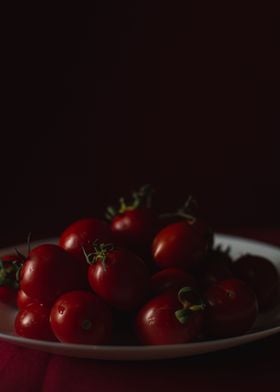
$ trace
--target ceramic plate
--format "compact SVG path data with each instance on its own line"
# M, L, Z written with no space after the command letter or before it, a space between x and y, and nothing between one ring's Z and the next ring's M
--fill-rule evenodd
M212 352L233 347L261 339L280 332L280 304L271 311L260 316L251 330L244 335L231 338L176 345L154 346L100 346L56 343L29 339L15 336L13 329L13 324L16 313L16 309L0 303L0 340L12 343L19 346L35 349L57 354L78 357L111 360L143 360L162 359L183 357ZM276 247L263 243L251 240L235 237L223 235L216 235L215 243L226 247L230 247L232 255L234 259L245 253L252 253L264 256L271 260L277 268L280 275L280 249ZM13 252L14 248L0 250L0 256L8 253ZM55 243L54 239L41 242L50 242ZM18 249L24 251L24 247L19 245ZM32 243L33 246L39 243Z

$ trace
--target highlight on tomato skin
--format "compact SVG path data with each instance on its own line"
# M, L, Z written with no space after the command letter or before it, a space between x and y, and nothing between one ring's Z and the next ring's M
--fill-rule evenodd
M60 296L52 307L50 315L50 323L53 333L59 341L65 343L88 344L106 344L110 343L112 337L113 325L112 311L108 305L94 293L83 291L71 291Z
M95 250L93 254L89 256L88 281L93 291L114 308L120 311L126 312L130 312L138 308L145 300L148 294L149 282L149 274L147 266L141 258L126 249L116 247L111 244L96 244Z
M89 286L88 284L84 270L76 260L60 246L52 244L42 244L32 249L20 272L20 289L24 291L26 295L33 299L35 299L40 303L51 306L58 296L64 292L76 289L81 289Z
M60 236L59 241L59 245L66 251L74 257L83 265L87 268L86 261L83 251L84 248L88 252L92 252L92 244L97 240L108 243L112 241L112 235L109 224L105 221L100 219L94 218L83 218L85 219L80 219L74 222L67 227Z
M157 212L152 207L152 200L153 188L149 185L144 185L138 190L133 192L129 201L125 200L122 196L119 200L119 206L110 206L107 208L106 217L109 222L113 238L113 242L120 247L126 248L140 255L146 254L146 250L150 248L153 238L159 227L159 221Z
M179 290L171 289L166 291L147 302L138 312L135 319L135 331L140 343L144 345L155 345L182 344L198 340L203 329L204 321L204 310L205 306L200 297L189 287L184 287Z
M27 338L51 341L55 341L57 340L54 335L51 328L49 321L50 312L50 308L47 307L38 303L31 303L20 310L17 314L15 321L15 331L17 335Z
M171 224L162 229L154 238L152 246L152 252L155 262L160 269L163 269L171 267L179 267L187 270L191 270L199 265L201 261L206 254L211 242L210 230L208 225L203 221L198 219L191 222L186 220Z

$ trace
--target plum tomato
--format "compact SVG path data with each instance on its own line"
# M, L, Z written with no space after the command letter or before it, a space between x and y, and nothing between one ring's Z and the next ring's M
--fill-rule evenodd
M279 293L279 276L277 270L271 261L263 257L248 254L243 256L236 260L233 264L233 270L237 278L238 278L244 281L255 291L257 298L259 306L260 311L264 311L275 305L278 299Z
M177 344L186 343L198 339L203 328L204 314L204 304L199 296L189 287L185 287L178 290L170 289L153 298L140 309L136 317L135 324L136 333L140 342L145 345Z
M22 290L18 290L17 295L16 304L17 302L17 307L20 309L22 309L28 305L35 302L37 303L41 303L39 301L30 297Z
M157 272L151 276L150 283L150 290L152 295L157 295L169 289L179 289L184 286L188 286L194 288L196 287L196 282L193 276L187 272L181 269L177 268L168 268Z
M258 314L258 305L256 296L254 292L247 284L240 280L236 279L229 279L218 282L207 289L204 294L204 298L207 305L206 312L206 330L209 336L216 338L222 338L240 335L243 334L251 328L255 321Z
M201 290L204 290L208 287L222 280L229 279L234 277L232 270L232 260L228 253L228 249L223 251L220 247L210 249L197 269L193 271L196 279Z
M50 319L51 328L59 341L66 343L89 344L105 344L110 342L112 333L112 311L100 298L93 293L84 291L73 291L65 293L57 299L51 310Z
M18 311L15 321L15 331L18 335L26 338L44 340L48 340L52 341L56 340L56 339L51 329L50 323L49 321L50 309L47 307L38 303L31 303L22 309Z
M202 220L196 219L192 221L187 220L171 224L162 229L155 237L152 246L152 251L153 257L158 267L162 269L172 267L180 267L188 270L198 265L207 252L212 236L211 232L207 224Z
M0 301L7 304L12 305L16 305L16 301L18 286L17 275L19 268L19 264L23 261L19 259L19 255L3 255L0 260Z
M59 245L65 250L77 259L83 264L86 265L86 260L83 252L83 248L88 252L92 252L92 243L97 240L104 242L111 242L111 234L110 227L108 223L102 220L94 218L85 218L77 221L68 226L61 235L59 241Z
M142 187L139 191L132 194L132 202L128 204L121 197L119 208L108 207L106 217L111 221L110 225L113 237L113 241L119 246L127 248L136 252L140 252L144 249L150 246L158 226L158 221L156 213L151 207L151 196L152 190L150 186L147 185Z
M89 283L93 291L115 308L122 311L130 311L140 306L145 299L148 293L149 281L149 275L148 270L143 260L128 250L119 248L115 248L112 244L102 244L96 244L93 254L88 254L88 260L90 264L88 271L88 277Z
M20 272L20 289L24 291L26 295L39 302L50 306L56 298L64 292L77 289L81 289L87 287L87 278L79 263L69 254L63 249L57 245L51 244L43 244L32 249Z

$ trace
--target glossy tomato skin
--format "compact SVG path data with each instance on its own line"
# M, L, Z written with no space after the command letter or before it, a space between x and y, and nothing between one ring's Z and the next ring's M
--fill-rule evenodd
M112 333L112 313L110 308L101 299L91 292L81 291L73 291L64 294L57 299L51 310L50 323L53 331L58 340L65 343L90 344L105 344L110 342Z
M187 220L186 220L169 225L161 230L154 238L152 246L152 251L153 257L158 267L162 269L172 267L180 267L187 270L197 266L207 251L212 240L212 234L207 224L201 220L197 220L193 223Z
M237 279L227 279L209 287L206 291L204 297L207 307L206 316L207 314L206 329L210 337L222 338L244 334L246 332L251 328L255 321L258 314L258 305L256 296L252 289L246 284L244 282Z
M73 257L70 255L63 249L57 245L49 244L44 244L35 248L31 251L20 272L20 289L24 291L26 295L36 300L40 303L51 305L58 296L67 291L83 288L87 285L86 277L83 270Z
M17 274L17 269L13 262L20 262L19 256L15 255L5 255L1 257L0 278L0 301L7 304L15 306L16 302L18 286L16 274Z
M194 288L196 287L196 282L194 277L189 273L179 268L168 268L158 272L151 276L150 281L150 291L152 295L158 295L163 292L170 289L175 289L179 290L182 287L186 286Z
M39 301L30 297L22 290L18 290L17 295L16 301L18 309L22 309L24 308L30 304L36 302L34 303L39 303Z
M19 311L16 317L15 322L15 330L18 335L26 338L44 340L52 341L56 340L56 339L51 329L49 321L50 309L38 303L31 303Z
M273 264L267 259L263 257L248 254L241 257L233 263L233 269L234 273L237 277L245 282L255 291L257 298L259 306L260 311L264 311L270 308L277 303L278 298L279 294L279 276L277 270Z
M68 226L61 235L59 241L59 245L78 260L84 265L86 265L86 259L83 252L82 247L88 252L92 252L92 243L97 240L106 243L111 242L112 236L109 224L102 220L94 218L86 218L77 221Z
M156 232L158 224L157 217L154 211L150 208L135 208L124 212L115 216L112 220L110 225L113 237L114 242L118 245L135 251L140 251L146 247L149 247Z
M198 338L203 328L204 315L204 311L200 311L192 312L186 323L182 324L176 317L175 312L183 307L182 306L178 299L178 290L172 290L172 289L164 292L158 296L154 297L141 308L137 314L135 323L136 333L140 342L145 345L152 345L181 344L190 342Z
M129 311L133 310L142 304L148 294L149 278L148 270L142 259L126 249L116 248L108 252L103 263L99 258L95 263L90 265L88 272L88 278L91 288L96 293L108 303L115 308L122 311Z

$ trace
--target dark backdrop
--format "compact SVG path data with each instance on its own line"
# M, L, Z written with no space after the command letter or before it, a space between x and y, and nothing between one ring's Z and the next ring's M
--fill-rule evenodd
M99 0L92 10L83 6L32 6L22 5L4 13L4 31L1 39L3 72L1 76L3 100L1 120L1 152L0 241L2 245L24 240L31 229L34 238L57 234L66 224L79 217L89 215L102 215L106 204L143 183L152 182L158 190L157 206L170 209L183 202L190 191L200 202L203 213L215 227L250 226L278 226L280 217L279 200L280 195L278 134L280 125L279 106L280 68L278 11L269 5L238 6L232 2L198 4L187 2L163 4L159 1L110 3Z

